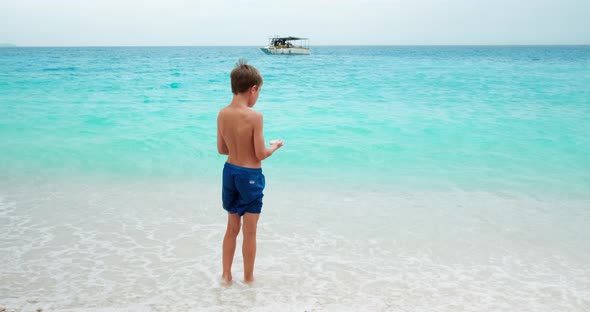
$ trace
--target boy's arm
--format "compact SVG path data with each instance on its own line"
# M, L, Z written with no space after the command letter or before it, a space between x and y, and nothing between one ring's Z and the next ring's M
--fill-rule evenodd
M263 119L262 114L256 113L254 120L253 135L254 147L255 153L257 158L261 161L267 158L272 155L275 151L283 145L281 140L277 144L272 144L270 148L266 148L264 139L263 130Z
M217 146L219 154L226 155L230 154L229 153L229 151L227 145L224 140L222 135L221 134L221 125L220 118L218 115L217 126Z

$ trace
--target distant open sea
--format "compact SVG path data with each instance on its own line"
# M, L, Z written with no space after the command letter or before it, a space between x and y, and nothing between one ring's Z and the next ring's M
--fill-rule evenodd
M41 308L50 311L590 311L590 46L399 47L393 46L313 47L310 56L268 56L255 47L170 47L0 48L0 306L25 311ZM234 261L234 285L221 287L221 246L227 215L221 207L221 172L225 158L216 151L216 115L231 99L229 72L242 57L261 71L265 82L255 109L264 113L266 141L282 138L286 145L262 164L268 186L258 230L257 281L252 287L242 284L241 235Z

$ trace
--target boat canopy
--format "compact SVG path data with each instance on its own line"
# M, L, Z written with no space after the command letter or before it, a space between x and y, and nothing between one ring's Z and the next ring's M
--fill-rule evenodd
M274 41L282 41L299 40L308 40L308 38L292 37L272 37L271 39Z
M308 40L308 38L304 38L296 37L288 36L290 37L274 37L271 39L276 40L282 40L286 41L295 40Z

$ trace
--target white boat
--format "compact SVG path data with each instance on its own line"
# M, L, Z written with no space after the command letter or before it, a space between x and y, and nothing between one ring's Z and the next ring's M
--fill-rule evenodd
M277 54L282 55L310 55L309 40L308 38L290 37L280 37L276 36L271 38L267 46L260 48L265 54L273 55Z

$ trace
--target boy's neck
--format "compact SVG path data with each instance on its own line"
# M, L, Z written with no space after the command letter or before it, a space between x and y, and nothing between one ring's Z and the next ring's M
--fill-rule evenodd
M249 98L247 94L245 93L240 93L238 94L233 96L230 106L232 106L242 108L249 108L248 101L249 103Z

